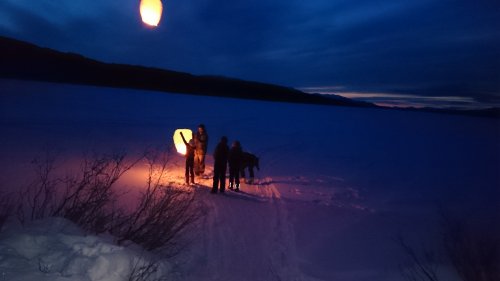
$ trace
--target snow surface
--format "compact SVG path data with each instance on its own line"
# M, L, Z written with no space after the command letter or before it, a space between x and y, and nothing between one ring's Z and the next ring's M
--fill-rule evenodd
M172 152L168 180L175 184L183 183L183 158L173 152L172 135L176 128L194 128L204 122L210 135L206 174L211 175L213 160L210 155L221 136L226 135L230 141L240 140L244 149L260 157L261 167L254 185L242 184L242 193L209 194L210 179L200 179L195 194L205 207L206 214L189 239L191 245L173 260L163 261L171 280L402 280L398 267L405 258L393 239L400 234L419 245L433 244L439 235L438 210L441 206L479 226L500 221L500 121L495 119L390 110L292 104L169 94L154 92L7 80L0 80L0 123L2 134L0 141L1 190L14 192L32 180L30 160L46 151L55 152L60 160L59 169L76 169L84 154L93 151L125 150L131 155L139 155L145 148L167 146ZM72 224L61 230L61 219L48 223L38 223L22 228L10 223L0 232L0 280L119 280L129 263L142 255L137 248L123 248L112 244L109 238L86 236ZM124 189L139 193L145 182L145 166L140 164L120 181ZM489 231L498 231L494 224Z
M60 218L48 218L23 226L11 222L0 234L0 267L2 280L37 281L43 280L50 281L83 280L117 281L128 280L132 270L156 261L152 256L142 250L122 247L114 245L112 239L87 235L72 223ZM167 276L172 273L171 266L163 260L158 265L158 271L150 278L157 278L163 275Z

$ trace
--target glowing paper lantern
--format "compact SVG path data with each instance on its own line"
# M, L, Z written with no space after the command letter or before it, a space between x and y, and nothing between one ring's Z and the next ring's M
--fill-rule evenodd
M142 20L145 24L152 26L158 26L159 23L162 15L163 5L162 7L162 2L159 0L141 0L140 5L140 12Z
M185 155L186 153L186 147L184 143L180 134L182 132L187 142L189 142L192 138L193 135L191 130L189 129L177 129L174 133L173 138L176 149L178 153Z

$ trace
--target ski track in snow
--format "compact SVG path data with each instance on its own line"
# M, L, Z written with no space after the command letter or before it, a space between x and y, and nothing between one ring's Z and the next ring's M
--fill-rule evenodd
M217 281L232 280L238 275L238 280L303 280L297 267L294 236L292 227L289 221L286 204L281 198L281 194L274 184L267 184L273 180L267 177L251 185L242 183L241 192L227 190L224 194L211 194L209 186L211 181L204 179L197 191L207 207L208 212L204 218L200 230L202 239L198 254L203 262L197 264L193 276L187 276L187 280L212 280ZM249 216L245 215L246 210L259 213ZM261 269L257 272L255 268Z
M321 183L331 186L333 180L340 179L320 179L313 182L305 177L288 178L280 180L275 180L271 177L261 175L262 179L256 179L253 185L242 183L241 192L227 190L224 194L211 194L211 180L202 180L197 191L208 208L201 227L202 246L197 254L204 262L197 264L193 276L186 276L186 280L202 280L227 281L232 280L236 277L240 280L318 280L311 277L303 275L299 269L294 230L288 214L288 204L298 201L313 204L322 204L326 206L330 206L335 195L308 191L308 185ZM298 187L294 188L292 193L284 197L279 188L280 183L293 184ZM332 201L318 202L318 198L326 197ZM335 207L346 207L346 203ZM343 192L351 192L346 190L339 189ZM254 212L247 216L247 212ZM333 192L330 186L328 191ZM350 207L357 209L356 205Z

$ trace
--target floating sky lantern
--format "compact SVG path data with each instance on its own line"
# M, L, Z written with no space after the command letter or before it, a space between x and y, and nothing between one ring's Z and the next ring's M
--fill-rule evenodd
M189 142L192 138L192 131L189 129L177 129L174 133L173 138L176 149L178 153L185 155L186 153L186 148L185 143L184 143L180 134L182 132L187 142Z
M162 15L163 6L161 1L159 0L141 0L140 5L140 12L142 20L145 24L152 26L158 26L159 23Z

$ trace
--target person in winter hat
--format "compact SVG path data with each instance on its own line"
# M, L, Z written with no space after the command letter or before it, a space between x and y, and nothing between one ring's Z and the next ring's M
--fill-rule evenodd
M205 168L205 158L207 150L208 144L208 135L204 124L200 124L195 135L194 140L195 145L194 164L194 170L196 175L199 176L203 175Z

